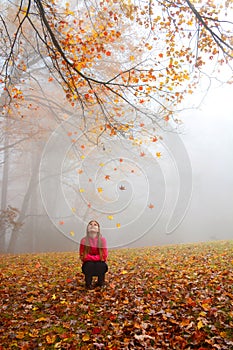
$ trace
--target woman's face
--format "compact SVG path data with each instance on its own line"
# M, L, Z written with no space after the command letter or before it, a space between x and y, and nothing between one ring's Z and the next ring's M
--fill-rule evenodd
M91 236L96 236L99 231L99 226L97 222L96 221L92 221L88 224L87 231Z

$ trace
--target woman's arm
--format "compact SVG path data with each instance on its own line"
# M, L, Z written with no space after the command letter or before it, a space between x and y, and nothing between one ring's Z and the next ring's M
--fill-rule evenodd
M102 252L103 252L102 256L102 260L105 261L107 260L108 254L107 243L105 238L103 236L102 239Z
M84 257L85 243L85 238L83 238L80 243L79 250L79 254L81 261L84 261Z

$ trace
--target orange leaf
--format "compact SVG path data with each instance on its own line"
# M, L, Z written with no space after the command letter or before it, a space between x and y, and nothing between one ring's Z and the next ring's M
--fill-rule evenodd
M49 344L53 344L54 343L56 339L56 335L47 335L46 338L46 342Z

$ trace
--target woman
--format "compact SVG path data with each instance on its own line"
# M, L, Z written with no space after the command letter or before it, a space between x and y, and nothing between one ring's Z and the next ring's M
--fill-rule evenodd
M92 219L87 225L86 236L81 239L79 252L82 263L82 271L85 276L86 289L92 289L92 280L93 276L97 276L98 278L97 282L97 286L103 286L105 279L105 274L108 270L108 267L106 263L108 252L106 244L106 239L101 235L100 230L100 226L98 222Z

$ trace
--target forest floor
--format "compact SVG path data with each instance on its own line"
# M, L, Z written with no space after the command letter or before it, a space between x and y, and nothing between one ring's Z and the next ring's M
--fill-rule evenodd
M86 291L78 253L71 252L12 255L0 255L0 350L11 349L73 349L172 349L211 349L228 350L233 349L233 241L216 241L214 242L113 250L109 251L108 265L110 269L106 275L106 286Z

